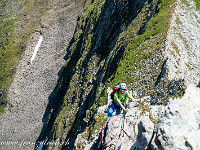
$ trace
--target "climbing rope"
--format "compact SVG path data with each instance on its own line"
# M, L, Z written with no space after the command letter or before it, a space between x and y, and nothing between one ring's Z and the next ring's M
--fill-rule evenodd
M135 140L135 138L134 138L129 135L128 134L124 129L123 130L130 139Z
M102 139L101 140L104 147L108 147L109 146L118 138L124 129L124 119L123 115L119 115L123 118L123 126L119 134L119 135L118 135L114 138L106 145L105 144L103 140L103 133L106 126L106 125L110 119L110 118L107 120L102 129ZM116 115L112 115L114 116L118 115L117 113Z

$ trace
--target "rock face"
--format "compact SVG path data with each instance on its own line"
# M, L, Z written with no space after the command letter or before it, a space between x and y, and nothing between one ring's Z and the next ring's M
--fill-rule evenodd
M175 13L173 14L170 27L167 38L165 55L168 59L166 64L167 70L167 75L169 79L184 79L187 86L184 96L181 98L170 100L168 105L164 108L164 112L158 120L157 131L149 147L149 148L154 149L182 149L180 150L191 149L198 150L200 146L197 139L199 139L200 132L199 123L200 102L199 98L200 90L198 86L200 80L199 76L200 72L199 65L200 65L198 60L200 56L199 49L200 45L198 41L200 35L198 31L200 26L199 21L200 11L196 11L194 1L187 1L187 6L179 1L177 1L175 9Z
M129 139L125 138L126 134L122 133L122 137L118 138L111 146L105 149L125 149L142 150L146 149L151 150L174 150L178 149L183 150L196 150L200 149L200 145L198 141L200 137L200 90L199 85L200 77L199 60L200 56L199 49L200 48L199 41L199 33L200 26L199 21L200 11L196 11L194 2L188 0L185 5L179 1L176 2L175 12L172 17L170 29L169 28L166 44L166 51L163 53L166 59L165 73L170 80L185 80L185 84L187 88L182 98L171 98L166 106L152 105L146 101L147 105L150 109L150 113L142 114L142 110L138 108L136 104L130 103L129 105L130 113L124 114L125 118L125 130L129 132L128 134L131 135L137 134L137 137L135 141L129 141ZM101 136L99 132L87 143L82 147L86 149L97 148L102 148L101 141L97 139ZM100 108L100 112L106 111L107 106ZM155 125L152 121L152 117L158 121ZM113 138L108 134L107 135L109 140ZM111 126L107 131L113 131ZM137 125L133 128L134 123ZM178 91L171 91L175 93Z
M200 78L200 63L199 59L200 55L199 51L200 45L199 41L200 39L200 21L199 23L200 17L200 11L197 11L195 7L195 3L192 1L187 1L186 4L182 3L178 0L176 4L175 11L172 17L171 23L166 42L166 48L165 55L168 59L167 63L168 73L168 78L171 79L184 79L186 82L186 84L194 83L197 86L199 82Z
M0 142L2 149L33 149L35 143L43 140L50 144L44 144L43 149L103 149L101 141L101 129L93 127L99 120L95 121L95 115L102 113L107 117L106 112L111 101L109 96L112 89L108 90L107 104L99 109L105 100L102 98L107 85L111 83L116 84L122 80L126 80L131 90L135 89L138 94L140 105L135 102L127 103L129 113L123 113L124 118L124 126L122 117L113 116L109 121L104 132L104 141L107 145L121 132L120 136L109 146L104 149L131 149L135 150L154 149L199 149L198 141L199 137L195 139L195 135L199 135L200 114L199 107L199 86L199 31L199 16L199 12L194 11L194 2L188 8L179 1L176 3L175 14L172 18L171 27L167 34L168 23L163 23L167 13L162 17L166 8L173 7L159 0L85 0L82 16L78 17L79 7L72 1L60 1L59 5L49 9L50 16L55 19L46 18L29 43L28 48L22 61L21 61L9 94L13 107L5 112L1 128L1 141L17 141L12 145ZM180 88L183 92L180 82L170 82L168 86L162 85L167 79L186 81L187 89L183 97L169 102L161 112L161 97L167 101L170 95L176 96ZM31 50L36 44L41 33L44 39L39 52L32 64L28 63L31 57ZM62 59L68 49L65 58L66 62ZM83 133L87 133L84 139ZM93 134L92 128L96 129ZM76 17L79 22L76 24ZM63 68L59 70L63 64Z
M110 118L106 125L103 131L104 139L103 138L104 145L110 145L112 141L112 140L116 139L120 136L122 131L123 131L124 127L124 120L123 116L119 115L115 115L117 116L113 116L111 119ZM118 140L115 140L114 142L115 144L118 143Z
M153 132L154 128L154 124L150 121L148 116L145 116L144 118L143 116L138 124L138 132L137 141L134 147L134 149L138 149L138 150L142 149L141 150L146 148L148 144L151 139Z
M172 18L171 27L168 33L166 54L165 55L170 59L167 63L168 73L168 77L172 79L183 79L186 81L187 89L183 97L174 100L170 100L169 105L165 107L165 112L160 118L158 124L158 132L156 138L157 144L157 148L162 149L192 149L196 150L200 148L198 141L200 133L200 121L199 123L200 115L199 117L200 109L200 90L198 86L200 79L200 60L199 62L200 55L199 50L200 46L199 42L200 33L199 29L200 25L199 21L200 11L196 11L194 1L187 1L187 6L179 1L177 1L175 12Z
M200 95L200 90L199 88L192 85L188 85L185 95L181 98L174 100L170 100L169 106L167 106L165 111L164 113L160 118L158 124L158 132L156 136L157 146L158 149L182 149L180 150L189 149L197 150L200 149L200 145L198 141L200 137L200 103L199 99Z
M124 112L120 115L112 116L105 125L106 125L104 129L103 130L103 139L104 147L102 144L102 129L98 132L92 135L89 141L83 139L81 135L81 133L76 140L75 145L76 148L81 142L82 144L81 148L88 150L91 149L99 149L103 148L108 150L111 149L133 149L138 150L145 149L149 145L149 141L152 140L152 136L154 131L154 124L150 119L150 113L148 112L144 113L142 111L138 106L138 101L137 98L135 102L128 102L128 106L129 111L128 113L124 113ZM154 113L154 118L158 118L159 108L160 107L154 106L150 106L153 111L149 111ZM106 113L108 108L108 104L104 106L99 108L99 113ZM141 102L145 101L146 102L149 97L141 98ZM110 101L111 100L109 95L108 97L108 101ZM108 95L111 91L108 90ZM124 118L124 125L123 122L123 116ZM150 102L146 105L150 105ZM152 143L150 147L153 147ZM131 92L129 93L133 93L135 92Z
M169 104L164 108L164 112L158 120L157 132L154 139L152 140L150 148L155 149L182 149L180 150L191 149L198 150L200 146L197 139L199 139L200 131L200 124L199 120L200 118L199 114L200 110L200 99L199 101L200 90L198 86L200 79L199 75L200 73L199 65L200 67L199 60L200 56L199 49L200 45L198 41L200 35L198 31L200 26L199 21L200 11L196 11L194 1L187 1L187 6L179 1L177 1L174 14L171 21L171 27L169 30L166 43L166 47L165 56L169 59L166 64L167 64L167 74L169 79L184 79L187 86L184 96L180 98L170 99Z

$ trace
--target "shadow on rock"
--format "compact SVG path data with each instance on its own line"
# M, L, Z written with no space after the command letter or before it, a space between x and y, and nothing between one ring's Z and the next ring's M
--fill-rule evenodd
M91 21L91 15L86 20L86 25L77 42L75 48L71 47L75 40L73 36L67 51L72 50L64 58L68 62L61 70L59 74L59 78L57 84L55 88L49 97L49 102L47 107L43 118L44 124L41 132L36 144L35 149L38 145L39 141L41 141L48 137L48 141L53 141L53 126L54 122L62 108L64 101L64 97L69 89L74 93L79 89L71 89L70 84L72 80L73 75L75 75L77 70L76 69L77 64L79 65L79 69L81 73L77 78L76 83L80 87L78 95L74 95L71 100L66 100L68 104L73 105L77 104L78 108L75 115L75 119L70 127L70 129L65 136L64 142L69 143L66 145L62 145L61 149L74 149L74 144L78 134L82 133L85 129L88 124L82 119L86 117L86 111L91 109L91 108L99 99L104 92L105 87L102 88L100 93L101 94L97 95L100 85L101 84L106 85L109 78L115 73L118 66L119 62L123 55L125 51L125 47L123 44L119 49L114 49L116 43L123 28L126 29L141 10L147 0L128 0L122 5L120 1L106 0L102 8L101 13L91 32L94 33L91 42L92 44L87 53L85 55L84 53L85 51L86 37ZM99 59L94 61L100 66L96 73L96 76L91 81L87 81L86 78L88 71L88 65L91 61L90 59L95 55L97 55ZM91 86L93 87L86 92L84 89L81 89L86 83L87 87ZM83 57L83 53L85 56L81 64L78 64L79 60ZM90 119L89 124L93 121L94 114ZM63 126L66 128L70 126L67 123ZM48 148L48 145L44 145L44 148ZM105 24L104 28L102 28L102 24ZM114 50L114 53L110 53Z

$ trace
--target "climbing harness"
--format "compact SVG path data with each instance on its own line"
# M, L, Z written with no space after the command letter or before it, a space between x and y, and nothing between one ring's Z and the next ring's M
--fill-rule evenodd
M114 138L106 145L105 144L103 141L103 133L106 126L106 125L110 119L110 118L107 120L102 129L102 139L101 140L104 147L108 147L109 146L118 138L124 129L124 119L123 115L117 114L112 116L115 116L120 115L123 119L123 126L119 134L119 135L118 135Z

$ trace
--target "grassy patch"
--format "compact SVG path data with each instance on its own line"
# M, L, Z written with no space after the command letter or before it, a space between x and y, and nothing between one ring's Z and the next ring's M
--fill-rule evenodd
M142 110L142 114L144 115L145 113L150 111L150 110L147 104L145 104L145 101L141 101L141 100L140 98L139 109Z
M3 112L3 110L7 103L7 93L11 84L16 70L16 66L18 65L20 59L23 55L26 48L26 44L32 34L41 22L39 21L46 10L46 3L47 2L43 1L43 5L41 5L41 0L38 1L34 0L27 1L25 2L17 0L11 4L7 3L7 1L1 1L0 4L1 9L0 10L2 15L0 19L0 35L1 33L0 42L0 90L2 91L2 95L0 99L0 102L1 108L0 112Z
M94 119L94 124L93 122L90 126L86 127L85 131L82 133L81 132L82 138L89 140L91 135L94 134L95 134L95 132L100 130L103 126L107 120L107 114L103 113L98 113L100 114L95 114Z
M200 0L194 0L194 1L196 4L196 9L199 10L200 8Z
M180 32L178 34L179 36L182 40L184 44L186 49L189 50L190 46L189 48L188 40L183 36L182 35Z
M182 23L179 17L176 16L176 20L175 21L177 25L182 25Z
M155 119L151 113L150 108L148 106L148 102L147 101L148 99L143 100L145 101L141 101L140 99L139 108L142 112L142 115L145 115L145 113L149 113L149 118L154 124L155 126L157 123L157 119Z
M119 80L121 82L126 82L127 84L135 82L133 77L136 70L143 67L145 65L143 61L143 60L147 59L152 55L154 54L155 50L160 48L161 44L164 40L167 32L168 30L168 26L169 20L171 17L170 13L172 8L170 8L170 5L175 1L166 0L162 0L160 5L159 6L160 9L158 14L152 18L150 20L144 33L144 34L138 36L131 41L130 42L127 49L123 59L121 61L118 69L114 79L112 82L112 86L118 84ZM150 51L148 51L144 48L144 44L143 47L139 47L144 41L149 39L157 34L158 39L153 40L151 43L147 43L145 46L150 47ZM133 76L130 76L131 73L133 73Z
M128 84L135 83L142 76L139 76L135 73L139 70L145 70L147 66L146 62L148 59L153 58L155 54L160 53L161 49L166 38L167 33L169 26L169 24L174 7L174 0L162 0L158 7L159 12L154 14L152 18L149 20L148 24L144 33L140 35L137 34L137 32L140 28L141 22L141 18L143 18L144 14L138 14L137 18L133 22L124 32L122 32L120 37L117 43L116 42L116 47L120 47L121 44L127 45L125 53L119 64L117 71L114 76L111 77L112 79L108 85L108 86L112 87L121 83L124 82ZM162 62L156 66L156 72L150 72L155 75L156 78L161 70ZM103 106L107 95L106 89L101 97L100 101ZM144 105L140 105L141 110L144 112L149 111L148 106ZM150 94L153 87L149 86L147 81L147 87L150 87L146 90L147 92L149 88ZM156 124L156 120L150 115L152 121ZM97 121L95 126L103 125ZM134 85L136 89L140 85ZM150 66L153 68L155 66ZM145 83L145 79L143 83Z
M94 119L96 123L95 123L94 127L94 131L97 131L95 130L99 131L103 126L107 120L107 114L101 113L96 115L95 115Z
M192 70L191 65L190 67L189 63L185 63L185 64L190 71Z
M171 42L172 47L176 52L179 56L181 56L179 51L178 47L174 41Z
M5 104L1 105L0 106L0 114L4 113Z
M188 0L182 0L180 1L188 7L191 5L186 1Z

